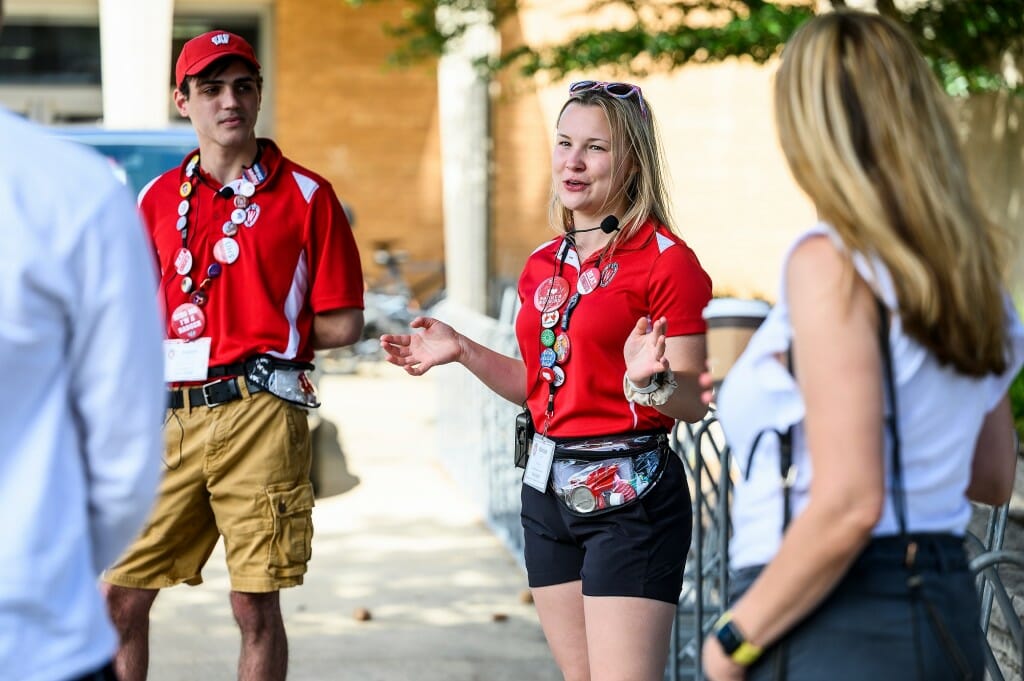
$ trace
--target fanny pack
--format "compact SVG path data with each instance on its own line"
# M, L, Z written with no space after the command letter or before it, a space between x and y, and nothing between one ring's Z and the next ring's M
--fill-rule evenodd
M284 360L268 355L257 355L244 361L245 377L249 382L285 401L307 408L315 408L320 406L315 387L307 375L314 367L309 363Z
M577 516L590 517L607 513L635 503L649 492L661 477L669 450L667 436L662 432L633 433L595 438L556 440L549 486L569 512Z

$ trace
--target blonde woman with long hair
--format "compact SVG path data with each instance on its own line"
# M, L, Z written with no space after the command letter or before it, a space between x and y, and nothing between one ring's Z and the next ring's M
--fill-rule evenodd
M538 247L528 258L518 284L522 307L515 324L521 359L502 355L474 342L435 318L413 320L417 333L381 337L389 361L418 376L434 366L458 361L501 397L524 406L522 441L532 441L521 494L527 575L541 623L558 667L567 681L662 680L691 531L691 506L681 462L668 448L667 435L677 419L695 421L704 415L698 378L705 361L703 309L711 296L711 283L693 253L672 228L654 116L639 87L627 83L573 82L557 121L552 156L550 217L557 236Z
M1004 289L1005 235L984 216L969 179L945 97L904 30L877 14L842 11L812 18L786 45L774 87L779 139L794 178L817 207L820 222L795 240L785 259L779 301L723 384L718 401L720 419L742 470L734 495L731 559L735 600L704 646L704 667L709 679L900 680L981 679L983 674L977 602L962 543L973 500L1001 505L1011 494L1016 456L1007 390L1024 357L1024 331Z

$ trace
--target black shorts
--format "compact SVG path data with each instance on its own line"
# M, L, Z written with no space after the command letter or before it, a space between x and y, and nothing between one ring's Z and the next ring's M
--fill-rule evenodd
M669 452L665 470L653 488L637 501L612 512L592 517L579 517L569 512L550 489L544 495L527 485L522 486L522 520L525 538L525 561L530 587L542 587L582 580L582 591L585 596L618 596L647 598L676 604L681 591L685 559L689 549L692 527L691 502L682 464L676 454Z

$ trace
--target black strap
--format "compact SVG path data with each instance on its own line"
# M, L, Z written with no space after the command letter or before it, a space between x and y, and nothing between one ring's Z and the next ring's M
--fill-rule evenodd
M216 381L199 386L179 389L173 389L168 392L168 409L182 409L185 405L185 393L188 392L188 403L191 407L204 406L213 407L241 399L244 395L241 390L237 378ZM265 389L244 378L247 389L250 395Z
M780 437L780 453L779 458L780 474L783 496L783 531L791 521L792 514L791 503L791 492L796 476L793 466L793 431L796 425L791 425ZM792 345L791 343L786 352L787 366L795 379L795 371L792 353Z
M902 474L901 447L898 426L898 412L889 336L890 330L889 311L882 301L876 297L879 321L879 341L882 357L883 375L889 408L888 415L884 416L885 426L890 435L892 452L891 461L892 470L891 474L893 505L896 514L901 536L907 536L906 505L906 497Z
M888 310L882 300L876 296L875 299L879 317L878 338L882 361L883 376L889 407L888 415L883 417L886 428L890 434L892 445L892 474L893 502L900 528L901 537L906 535L906 512L905 491L903 487L897 405L891 353L889 341L889 315ZM749 478L752 458L762 435L766 432L772 432L778 437L780 450L779 457L780 480L783 492L783 532L791 520L791 489L795 480L793 468L793 432L796 425L792 425L783 432L772 429L764 429L755 438L748 460L746 477ZM786 352L787 366L791 374L795 377L791 343Z
M209 367L207 374L210 379L226 377L243 376L249 371L256 362L261 361L268 362L273 368L284 368L310 371L315 368L312 363L281 359L268 354L258 354L250 357L245 360L228 364Z

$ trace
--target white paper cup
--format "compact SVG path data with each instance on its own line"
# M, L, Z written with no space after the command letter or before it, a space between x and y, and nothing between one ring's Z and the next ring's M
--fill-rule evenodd
M770 305L763 301L732 298L713 298L703 312L703 316L707 323L707 344L708 362L712 377L716 383L722 381L770 310Z

